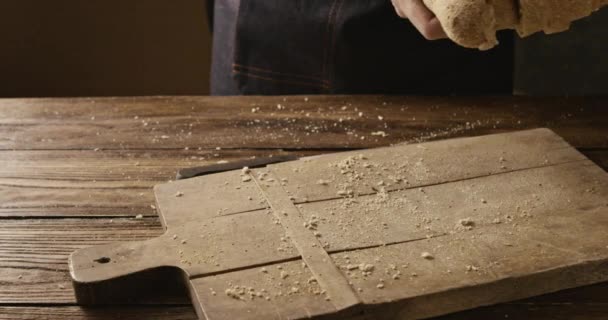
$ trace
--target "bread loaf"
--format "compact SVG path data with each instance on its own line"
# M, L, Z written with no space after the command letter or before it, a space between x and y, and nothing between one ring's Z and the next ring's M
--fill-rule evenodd
M520 5L521 19L515 28L522 37L524 37L543 30L547 34L565 31L569 29L571 22L588 16L602 6L608 4L608 0L555 0L551 1L533 0L519 0Z
M496 36L497 31L505 29L515 29L523 37L542 31L549 33L561 32L569 29L571 22L588 16L595 11L608 4L608 0L424 0L425 5L434 12L449 38L461 46L483 50L489 49L498 44Z

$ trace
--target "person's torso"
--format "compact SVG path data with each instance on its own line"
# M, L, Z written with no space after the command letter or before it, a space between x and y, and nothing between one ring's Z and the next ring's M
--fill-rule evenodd
M220 0L216 5L214 63L214 94L380 93L399 94L511 94L513 78L513 49L512 36L509 32L501 35L501 46L486 52L459 47L448 40L426 41L407 20L400 19L395 13L389 0L355 1L333 0Z

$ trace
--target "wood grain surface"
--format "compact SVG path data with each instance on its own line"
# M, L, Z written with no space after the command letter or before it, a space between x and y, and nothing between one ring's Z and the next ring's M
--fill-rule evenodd
M187 304L188 298L178 289L171 289L155 301L151 298L124 306L84 309L76 305L67 269L67 255L75 249L108 242L152 238L163 232L153 207L152 185L174 179L178 168L280 154L293 153L307 155L389 145L394 143L423 141L541 127L551 128L606 170L608 166L608 98L443 98L362 96L292 97L238 97L232 98L176 97L46 99L0 99L0 295L0 319L195 319L194 310ZM503 318L508 315L509 319L602 319L608 312L608 284L600 284L518 302L483 308L445 317L445 320Z

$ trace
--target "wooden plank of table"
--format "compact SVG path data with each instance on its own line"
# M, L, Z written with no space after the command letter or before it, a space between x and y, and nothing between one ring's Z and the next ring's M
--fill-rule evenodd
M172 178L178 168L275 152L274 148L303 149L312 153L379 146L402 141L416 141L500 132L543 126L552 128L604 168L608 168L607 130L604 98L547 99L485 98L327 97L315 97L179 98L23 99L0 100L0 154L0 179L32 179L38 188L52 190L53 185L75 180L90 186L92 181L105 181L116 187L124 181L126 186L135 181L165 181ZM135 211L95 208L71 207L48 207L43 204L60 200L61 196L47 191L40 199L41 206L9 208L0 225L13 242L0 242L0 281L3 285L0 289L0 319L88 319L115 318L117 314L127 319L195 319L192 308L177 306L137 306L85 309L73 305L73 295L66 267L67 254L79 246L131 239L132 225L119 232L108 229L109 220L153 224L146 237L158 236L160 225L156 219L99 219L99 216L132 216L137 213L153 214L146 199ZM599 319L608 312L607 283L524 301L520 304L505 304L466 312L460 319L485 319L492 315L512 314L512 318L554 319L558 315L567 318ZM25 194L21 188L4 193L13 195L12 201ZM69 216L95 217L95 219L54 219ZM383 130L388 137L370 135ZM60 231L66 236L60 239L52 230ZM22 216L47 218L20 220ZM179 296L162 301L179 301ZM40 305L57 303L61 305L45 307Z
M147 181L142 182L116 181L76 181L54 180L22 179L10 179L0 178L0 196L3 200L0 209L3 215L28 213L34 215L43 216L50 212L56 212L60 214L64 210L73 214L80 212L104 213L118 215L153 214L153 209L149 206L154 203L154 197L149 191L155 183Z
M265 157L290 154L303 155L308 155L312 152L286 152L279 149L259 150L242 149L238 150L198 150L171 149L167 150L101 150L97 151L87 150L8 150L0 151L0 178L11 178L80 181L164 181L175 179L177 171L182 168L197 166L203 166L225 161L230 162L243 160L254 157Z
M0 149L46 150L51 149L139 149L226 148L364 148L406 141L415 141L519 130L538 127L549 127L575 146L590 148L608 147L608 117L602 116L608 103L607 98L549 98L491 97L481 98L445 97L331 96L293 97L184 97L41 99L7 99L0 102Z
M0 221L0 292L0 304L63 304L76 302L67 263L69 254L80 248L118 241L135 241L156 237L164 232L157 218L129 219L5 219ZM146 298L150 302L176 302L185 303L187 298L170 290L170 292L159 292L157 296Z
M43 318L47 320L57 320L66 319L75 320L98 319L114 319L133 320L137 319L158 320L194 320L198 319L192 308L187 306L135 306L88 308L84 308L77 306L40 306L14 307L0 307L0 320L37 320ZM476 309L438 318L435 320L460 320L483 319L531 319L542 320L569 319L604 320L607 306L592 304L538 304L534 305L528 304L504 304L500 305Z
M525 319L544 320L604 320L608 309L608 305L602 304L598 305L580 303L582 304L505 304L475 309L437 318L434 320L468 320L477 319L481 320L486 319L512 319L521 320Z
M66 319L75 320L106 319L137 320L196 320L198 319L192 307L186 306L117 306L90 308L85 308L77 306L9 306L7 307L0 307L0 320L37 320L41 319L50 320L62 320Z
M44 306L38 307L33 306L29 307L0 307L0 320L36 320L40 319L53 320L69 319L74 320L101 319L114 319L133 320L137 319L158 320L194 320L198 319L192 308L187 306L136 306L89 308L84 308L76 306L58 306L54 307ZM438 318L435 320L461 320L484 319L531 319L542 320L571 319L604 320L606 313L606 305L584 304L568 304L564 305L544 304L537 305L521 304L504 304L496 306L481 308L463 312Z
M245 160L254 157L265 157L289 154L300 155L310 155L318 152L286 152L279 150L170 150L149 151L143 150L127 151L121 150L89 151L47 151L0 151L0 217L59 217L63 216L78 217L113 217L142 215L147 216L155 216L152 186L174 179L178 170L183 168L215 164L222 161L232 162Z

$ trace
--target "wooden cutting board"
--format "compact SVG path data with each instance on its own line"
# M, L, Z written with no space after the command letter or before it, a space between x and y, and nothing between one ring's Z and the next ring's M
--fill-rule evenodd
M157 206L166 234L144 242L105 245L76 251L70 256L70 269L79 303L102 303L97 290L120 290L120 280L142 271L167 266L181 269L200 319L302 319L306 318L413 319L439 315L475 307L503 302L608 280L608 175L549 129L539 129L512 133L441 141L325 155L271 165L259 169L230 171L155 186Z

